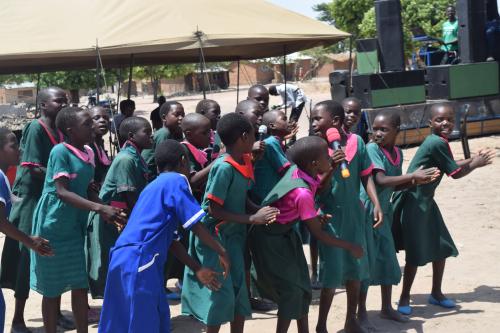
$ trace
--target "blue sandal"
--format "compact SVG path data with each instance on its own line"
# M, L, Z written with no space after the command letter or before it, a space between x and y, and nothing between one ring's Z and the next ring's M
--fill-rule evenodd
M456 303L453 300L446 298L440 301L435 298L431 295L430 294L428 301L429 304L436 305L445 308L449 309L454 308L456 307Z
M397 311L400 313L407 316L411 314L412 313L412 309L410 305L403 306L399 305L398 304Z

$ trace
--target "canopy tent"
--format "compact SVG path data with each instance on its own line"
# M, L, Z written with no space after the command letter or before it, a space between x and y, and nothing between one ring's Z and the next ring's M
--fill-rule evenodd
M279 56L321 45L329 45L346 38L348 34L325 24L261 0L145 0L43 0L3 0L0 15L0 30L2 45L0 49L0 74L19 73L33 73L46 71L91 68L96 66L97 46L102 60L102 65L106 67L124 67L129 65L130 55L134 55L134 65L199 62L201 45L205 61L222 61L259 58Z

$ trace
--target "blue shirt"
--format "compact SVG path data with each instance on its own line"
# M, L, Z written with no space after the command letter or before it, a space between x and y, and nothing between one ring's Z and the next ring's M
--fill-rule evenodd
M4 204L5 206L5 214L7 218L9 216L12 205L11 198L11 191L9 181L8 179L2 170L0 170L0 202Z

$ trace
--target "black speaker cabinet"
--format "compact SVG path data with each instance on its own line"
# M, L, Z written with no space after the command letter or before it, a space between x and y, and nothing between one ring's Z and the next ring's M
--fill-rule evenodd
M349 90L348 92L349 84L349 70L338 70L329 74L329 78L331 87L330 91L331 91L332 100L339 102L339 103L349 95Z
M486 5L485 0L457 0L457 14L459 26L459 51L462 64L463 63L467 63L482 62L486 60L487 55L485 31L486 21Z
M377 0L375 3L376 18L377 36L379 44L380 64L382 72L395 71L405 71L404 50L404 44L401 14L401 5L399 0Z

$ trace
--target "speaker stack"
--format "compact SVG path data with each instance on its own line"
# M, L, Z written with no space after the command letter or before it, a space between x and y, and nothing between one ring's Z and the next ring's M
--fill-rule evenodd
M382 72L397 71L405 71L404 44L401 14L401 5L399 0L377 0L375 3L376 21L377 35L380 53L380 66Z
M459 26L459 51L462 64L463 63L485 62L487 56L485 31L486 19L486 4L484 0L457 0L457 14Z
M337 70L329 74L329 79L331 88L330 88L332 99L333 100L341 103L343 99L349 96L349 70Z

